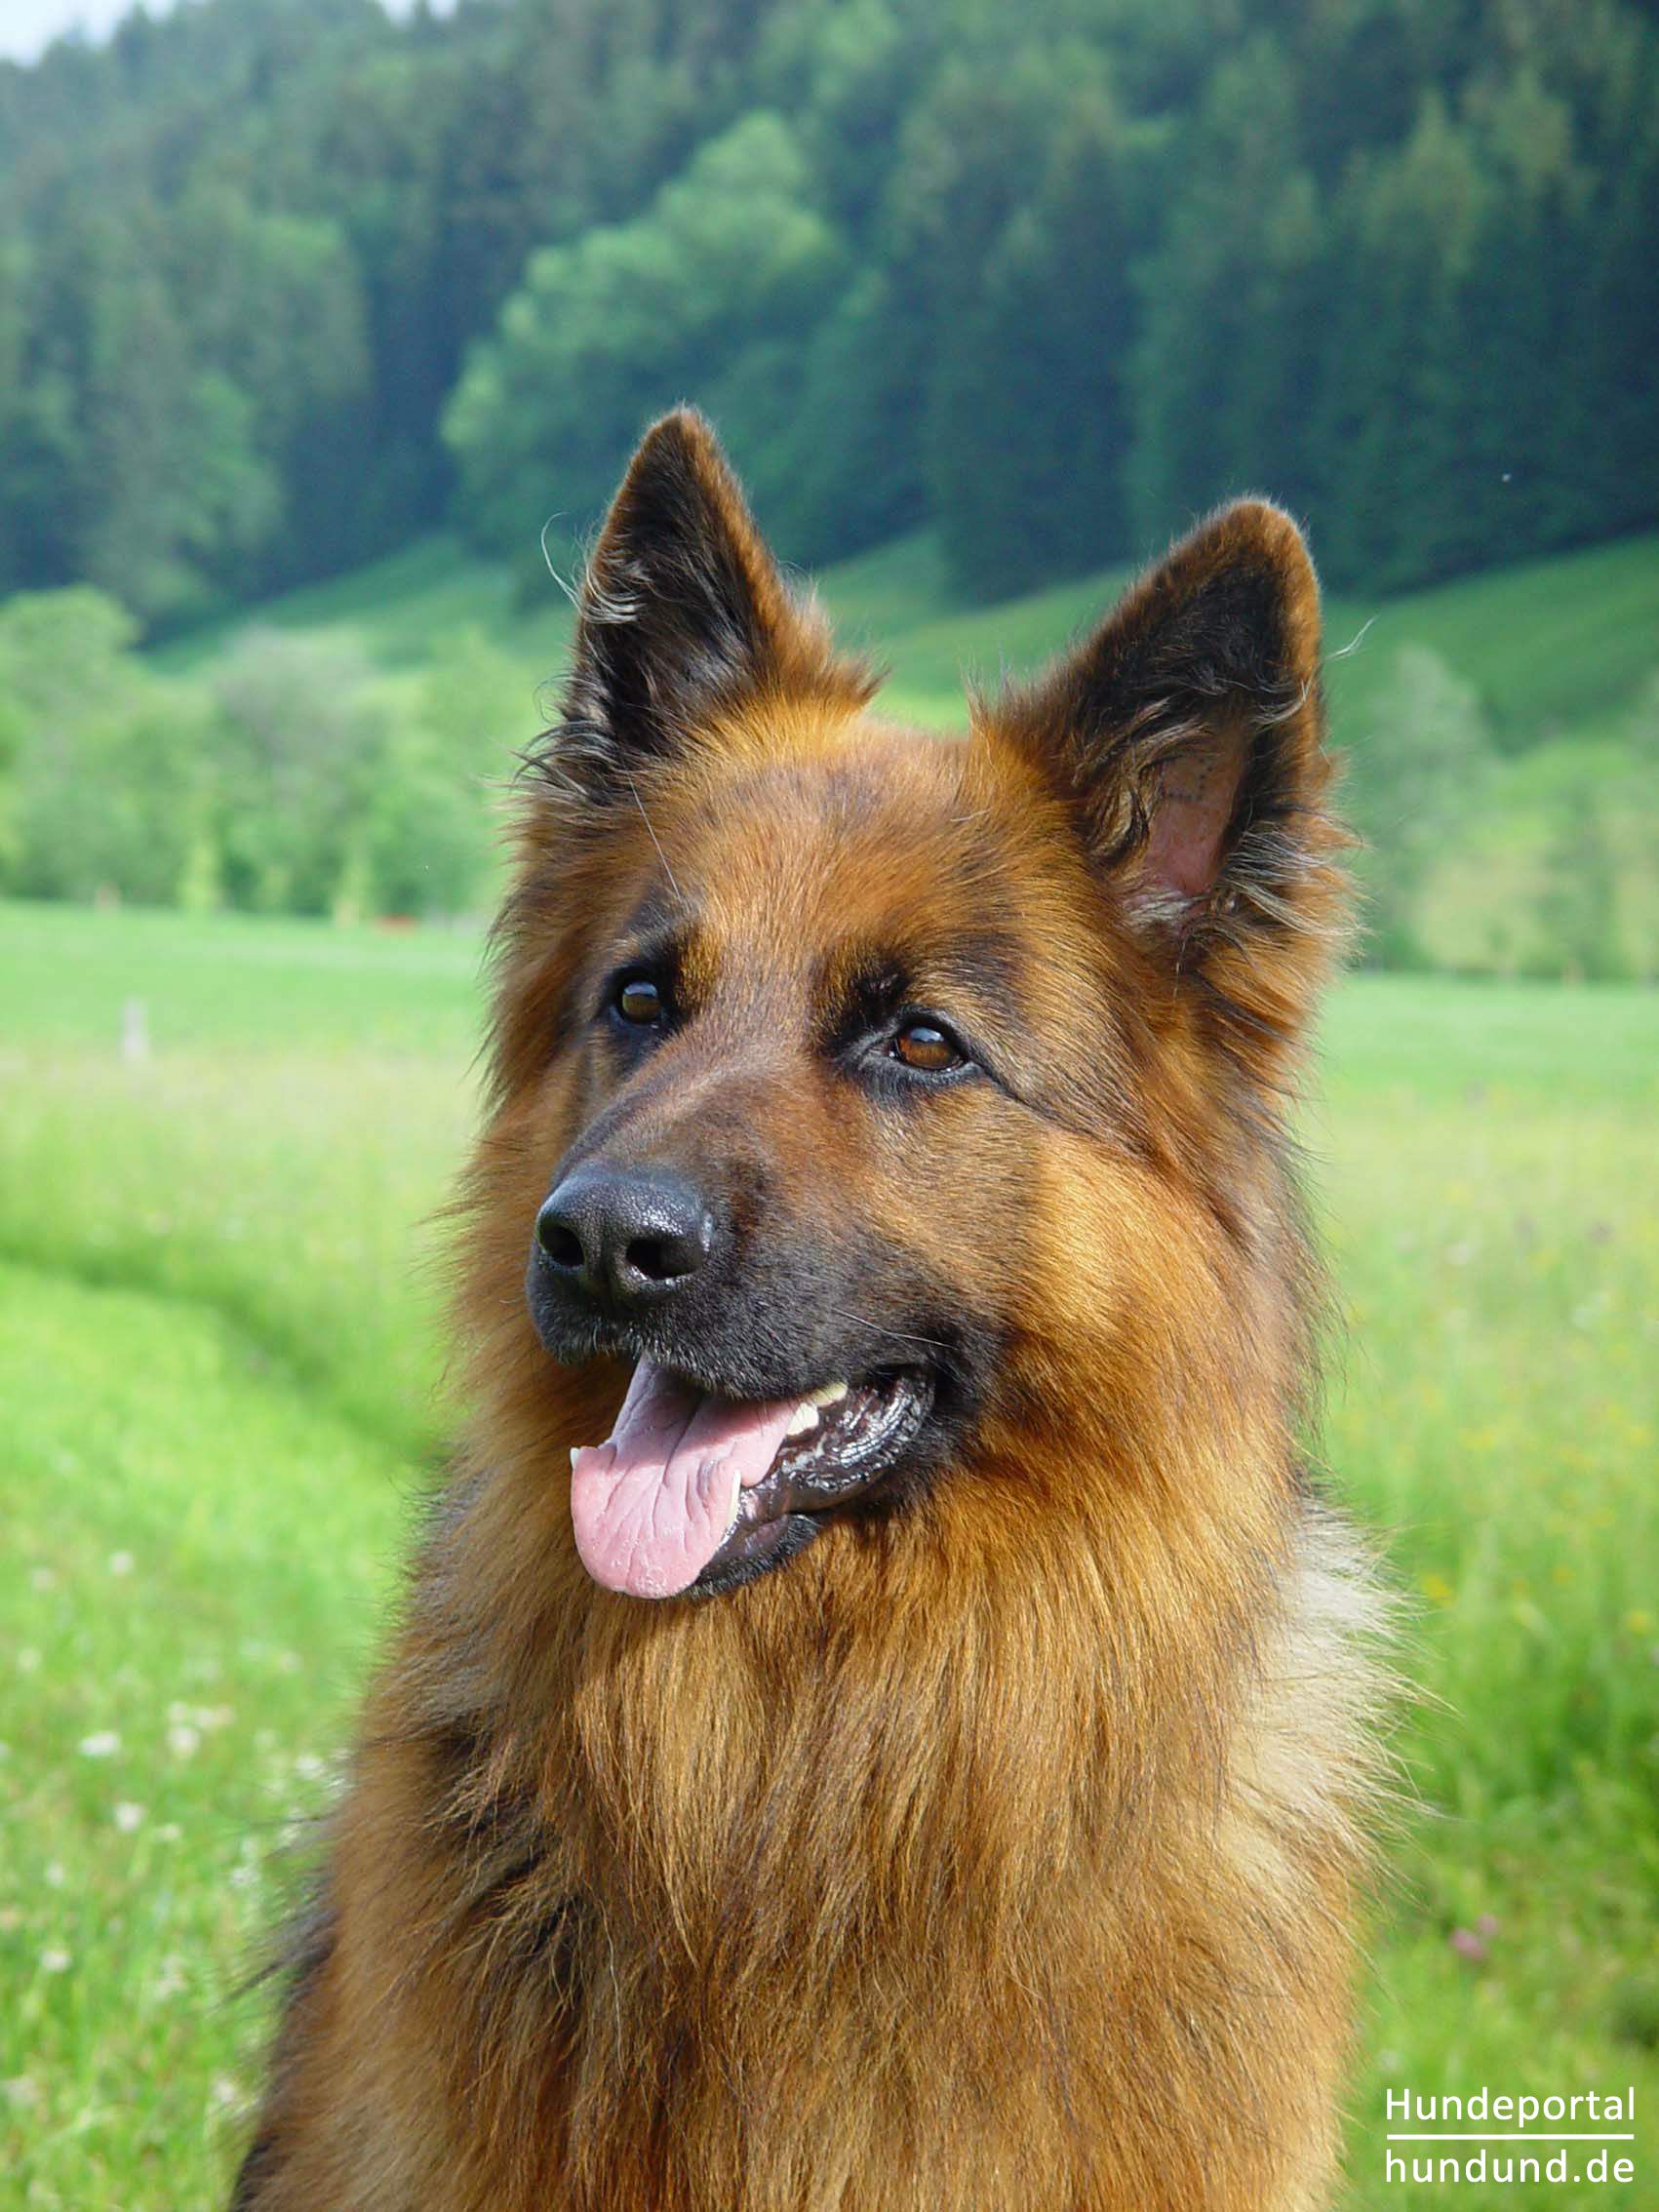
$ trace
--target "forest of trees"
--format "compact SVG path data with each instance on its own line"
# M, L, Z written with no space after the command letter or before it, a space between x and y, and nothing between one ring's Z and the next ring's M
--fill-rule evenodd
M544 524L586 526L649 414L687 394L715 412L779 545L804 562L838 557L931 518L961 588L986 597L1138 553L1230 489L1265 488L1311 519L1329 578L1381 590L1640 527L1659 512L1659 12L1645 0L463 0L453 16L390 21L373 0L189 0L159 20L134 15L104 48L60 43L31 69L0 63L0 593L91 583L124 603L152 637L288 584L342 570L439 523L528 566Z

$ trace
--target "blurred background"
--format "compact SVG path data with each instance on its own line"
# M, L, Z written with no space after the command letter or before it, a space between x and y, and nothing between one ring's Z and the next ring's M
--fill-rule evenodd
M436 1212L467 1136L499 785L548 711L583 544L643 423L682 397L713 415L774 543L890 672L886 708L928 727L961 723L961 678L1036 664L1095 617L1141 561L1226 494L1264 491L1304 519L1326 585L1333 729L1363 848L1364 929L1331 1011L1303 1132L1348 1323L1318 1452L1415 1600L1401 1766L1422 1803L1382 1899L1348 2157L1353 2205L1449 2203L1382 2179L1383 2093L1622 2087L1659 2112L1659 10L1645 0L487 0L385 12L372 0L184 0L170 8L9 0L0 59L0 2195L22 2206L183 2207L222 2194L257 2072L267 1999L237 1991L284 1891L285 1845L320 1805L453 1410L442 1391ZM1633 2186L1585 2192L1600 2207L1656 2202L1659 2137ZM1503 2192L1511 2205L1577 2203L1572 2187Z

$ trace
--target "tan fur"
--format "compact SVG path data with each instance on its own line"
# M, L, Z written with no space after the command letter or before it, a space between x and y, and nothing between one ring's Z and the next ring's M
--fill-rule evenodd
M1136 764L1140 794L1083 801L1051 727L1076 709L1076 662L1022 696L980 705L971 736L954 747L887 728L788 602L705 432L681 428L724 509L776 650L747 697L727 700L593 832L581 803L552 777L526 795L498 968L494 1092L466 1186L457 1316L477 1416L417 1564L402 1628L370 1699L239 2203L265 2212L506 2212L560 2204L589 2212L1287 2211L1329 2201L1370 1758L1369 1576L1297 1472L1314 1280L1284 1178L1282 1103L1339 913L1317 703L1318 598L1298 537L1272 508L1241 508L1126 604L1115 651L1205 564L1260 563L1286 606L1288 688L1271 703L1297 793L1295 867L1244 866L1187 920L1175 961L1153 914L1159 809L1243 772L1264 720L1220 702L1198 781L1172 784L1169 745ZM528 1237L553 1163L608 1094L584 1047L550 1044L573 986L663 869L700 896L696 953L709 1008L638 1113L701 1118L764 1156L804 1222L863 1208L892 1244L1001 1317L1005 1382L963 1455L903 1514L832 1525L797 1560L725 1599L648 1605L592 1586L572 1546L567 1452L607 1433L626 1376L611 1363L566 1371L540 1350L521 1293ZM965 1086L902 1127L865 1126L810 1058L804 1015L840 950L867 925L949 965L954 928L992 916L1017 956L1022 1023L1007 1047L1029 1113ZM1282 900L1291 922L1246 931L1238 901ZM1180 848L1201 866L1214 840L1205 814Z

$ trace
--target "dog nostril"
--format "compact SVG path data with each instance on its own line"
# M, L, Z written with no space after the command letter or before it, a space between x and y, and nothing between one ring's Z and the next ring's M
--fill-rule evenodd
M555 1266L572 1271L579 1270L585 1263L585 1255L579 1238L565 1225L543 1215L537 1226L538 1241L545 1255Z
M624 1265L635 1273L656 1282L666 1282L686 1271L683 1256L678 1259L668 1244L656 1237L632 1240L625 1248Z

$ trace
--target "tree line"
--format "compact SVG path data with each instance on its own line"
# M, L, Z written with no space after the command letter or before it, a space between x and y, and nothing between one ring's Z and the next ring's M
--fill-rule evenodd
M252 625L198 673L166 674L138 650L136 620L119 604L90 585L17 596L0 608L0 894L328 916L346 922L374 915L454 917L488 906L503 771L525 723L528 691L523 668L475 630L455 633L419 672L389 676L349 641Z
M544 526L575 536L592 521L646 415L685 395L714 412L783 550L823 562L930 520L964 592L987 597L1139 553L1230 490L1266 489L1309 519L1330 580L1387 589L1643 526L1659 506L1659 28L1643 0L477 0L393 23L372 0L205 0L156 20L136 13L102 48L60 42L33 68L0 65L0 592L96 584L156 633L365 559L442 522L532 571Z

